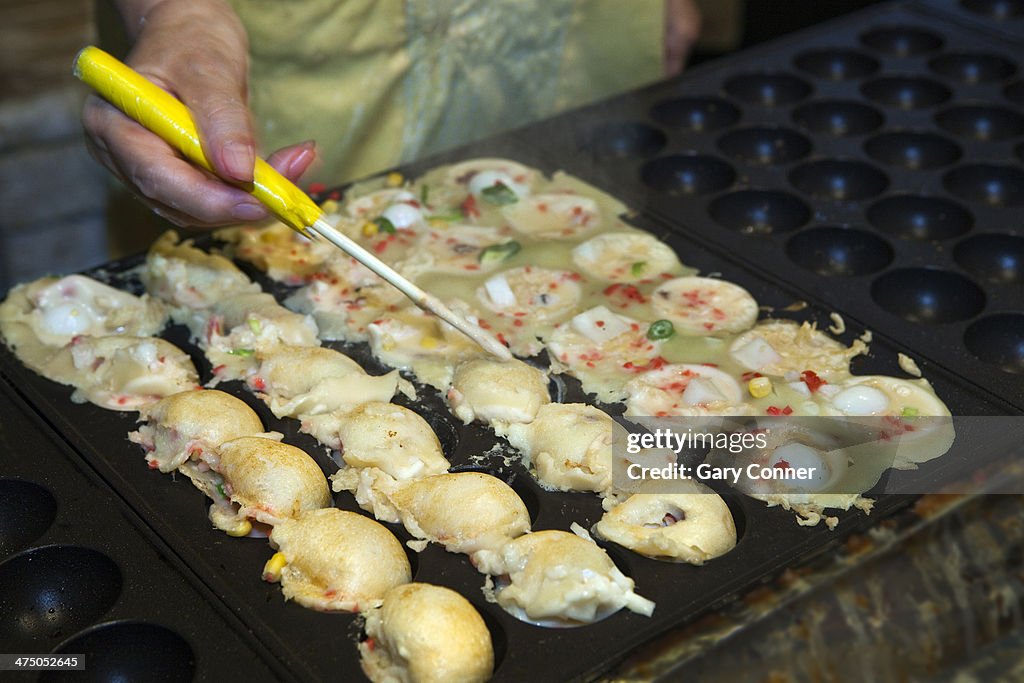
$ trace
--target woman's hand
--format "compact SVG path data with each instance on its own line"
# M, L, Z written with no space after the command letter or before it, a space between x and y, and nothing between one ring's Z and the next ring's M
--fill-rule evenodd
M675 76L682 72L692 48L700 34L701 24L701 14L694 0L665 0L664 72L666 77Z
M260 220L268 213L254 197L230 183L251 183L256 153L250 115L247 105L248 45L245 29L229 5L223 0L124 0L118 4L135 41L126 63L178 98L192 111L206 155L216 172L216 177L182 159L171 146L96 96L88 98L82 117L91 153L157 214L180 226L212 227L236 222ZM287 177L295 181L315 159L315 145L310 141L282 149L270 156L268 162Z

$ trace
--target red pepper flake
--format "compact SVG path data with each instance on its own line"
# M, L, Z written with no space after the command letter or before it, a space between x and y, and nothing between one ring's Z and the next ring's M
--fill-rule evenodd
M790 464L784 459L780 459L773 467L776 468L783 469L787 470L791 468Z
M368 651L373 652L376 646L375 639L373 638L367 638L364 642Z
M461 209L464 215L468 217L479 217L480 213L479 209L477 205L476 199L473 195L469 195L461 204Z
M813 370L806 370L801 373L800 378L807 386L812 393L817 391L821 386L827 384L827 382L819 377Z
M599 328L604 328L606 324L604 320L597 320L599 321L595 321L595 325Z
M333 200L339 200L341 197L341 193L338 191L332 191L332 192L328 194L328 199Z
M264 391L266 387L265 379L259 376L254 376L251 381L253 388L259 391Z
M513 325L517 327L522 327L523 323L522 319L514 319L513 321Z
M308 187L309 192L314 194L318 194L323 192L327 189L325 184L317 182L318 183L311 183Z
M741 380L748 383L751 379L762 377L762 374L758 372L744 372L741 376Z
M774 416L787 416L793 413L793 409L788 405L786 407L780 408L776 406L769 406L766 410L766 414Z
M710 322L705 322L703 325L705 329L709 330L709 331L714 329L715 325L714 323Z
M159 468L159 464L155 459L153 460L149 460L147 463L148 468L151 469L157 469Z
M502 333L498 333L496 336L499 342L505 346L509 346L508 342Z

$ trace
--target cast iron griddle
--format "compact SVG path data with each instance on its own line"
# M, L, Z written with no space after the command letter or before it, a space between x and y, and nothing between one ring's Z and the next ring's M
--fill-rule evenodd
M1024 196L1021 141L1024 130L1015 46L949 20L897 6L877 8L703 67L673 80L403 169L410 176L436 164L471 156L507 156L549 172L564 169L617 195L639 211L628 220L666 240L686 264L746 286L760 303L778 310L803 299L810 307L778 316L828 323L832 310L845 315L847 343L868 328L876 333L870 356L854 360L854 373L899 375L897 351L915 356L937 392L957 415L1016 415L1024 404L1023 238L1018 233ZM0 576L49 543L86 545L108 558L100 572L130 577L168 576L167 581L124 582L113 603L88 610L60 632L32 629L10 642L27 652L48 652L114 618L140 619L157 625L170 662L195 658L193 667L166 665L169 680L208 680L229 671L252 680L358 678L357 621L353 615L317 613L284 601L278 586L262 582L260 570L273 552L263 539L232 539L210 527L206 499L186 480L147 469L141 449L126 440L134 417L69 402L70 390L38 378L2 349L0 375L63 442L40 455L30 423L11 417L9 454L0 459L0 482L27 500L53 498L59 514L54 523L46 513L20 515L5 533L22 538L1 555ZM611 544L607 552L657 607L652 619L623 611L593 626L547 630L519 622L483 598L483 578L465 559L434 546L410 555L415 580L452 586L482 612L495 640L497 681L561 681L593 678L647 640L861 530L912 500L912 496L881 496L872 514L844 513L836 530L798 527L792 514L723 490L740 535L736 549L702 567L655 562ZM433 425L454 468L491 472L513 485L530 510L535 530L594 524L602 513L596 495L545 492L519 465L503 462L510 449L481 426L458 424L435 391L421 386L413 407ZM278 420L237 382L219 386L249 403L268 426L311 454L328 474L337 469L327 452L290 421ZM983 82L966 83L954 76L966 55L981 53L1011 64ZM94 656L131 664L141 648L102 638L85 641ZM136 259L109 265L90 274L137 292ZM191 353L205 380L210 368L181 327L171 327L163 335ZM385 371L364 346L331 345L349 354L374 374ZM68 486L55 470L84 471L106 485ZM0 646L18 629L15 612L0 608ZM81 553L63 546L46 552L55 566L71 565ZM84 601L100 583L70 582L64 594ZM118 523L70 524L75 519L95 508ZM574 381L566 381L560 401L587 400ZM247 270L281 300L288 290ZM944 465L940 458L912 476L933 477ZM336 494L337 506L357 510L351 495ZM952 72L935 65L942 57L952 58ZM410 539L402 527L391 526L401 541Z

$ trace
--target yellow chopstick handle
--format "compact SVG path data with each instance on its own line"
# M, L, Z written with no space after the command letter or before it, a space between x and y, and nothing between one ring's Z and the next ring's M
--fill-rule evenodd
M203 150L196 125L188 109L177 99L101 49L91 46L80 51L74 62L74 75L88 85L114 106L174 147L187 159L209 171L214 170ZM256 158L253 185L243 187L262 203L283 222L302 232L323 214L319 207L301 190L261 159Z

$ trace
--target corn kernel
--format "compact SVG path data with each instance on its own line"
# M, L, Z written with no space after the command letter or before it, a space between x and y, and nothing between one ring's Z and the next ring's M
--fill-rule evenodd
M323 212L329 214L338 213L340 207L338 202L333 200L326 200L321 206Z
M281 552L276 552L267 562L263 570L263 580L270 582L277 582L280 578L281 573L287 562L285 555Z
M432 228L441 230L445 229L449 227L449 223L447 221L440 219L430 219L429 224Z
M772 383L770 379L766 377L755 377L750 380L748 384L748 390L751 396L755 398L763 398L769 395L772 391Z
M232 537L246 537L252 530L252 525L248 520L244 520L226 533Z
M404 178L402 174L397 172L392 172L387 175L386 179L386 183L388 187L396 188L402 185L404 181Z
M433 349L437 347L440 343L438 339L430 336L427 336L422 338L420 342L420 346L427 349Z
M378 234L379 228L377 224L372 222L368 222L362 226L362 234L367 237L372 237Z

